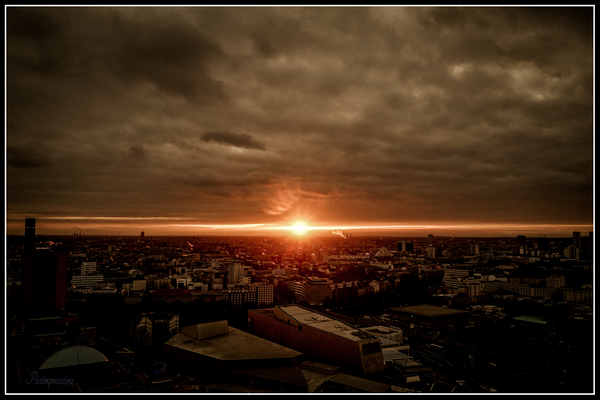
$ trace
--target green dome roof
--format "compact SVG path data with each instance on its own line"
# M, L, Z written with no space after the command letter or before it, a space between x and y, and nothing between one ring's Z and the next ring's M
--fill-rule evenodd
M84 346L73 346L58 351L50 356L48 359L43 362L39 369L47 369L93 363L108 361L107 357L97 350Z

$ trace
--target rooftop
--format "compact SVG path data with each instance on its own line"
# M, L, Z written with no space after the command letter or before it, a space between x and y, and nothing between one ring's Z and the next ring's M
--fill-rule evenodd
M302 355L302 353L296 351L253 335L247 333L229 326L227 334L214 336L199 340L193 337L180 332L166 342L166 345L220 360L268 359L285 358L294 358Z
M109 360L102 353L95 349L84 346L72 346L61 350L60 350L53 354L41 365L39 369L47 369L71 366L101 362L106 362Z
M403 313L407 313L414 314L427 317L437 317L454 315L465 314L469 312L467 311L452 309L433 305L425 304L421 305L409 306L391 308L387 310Z
M306 308L294 305L290 305L286 306L278 306L279 309L301 324L306 325L355 341L360 341L370 339L376 339L375 337L339 320L329 317Z

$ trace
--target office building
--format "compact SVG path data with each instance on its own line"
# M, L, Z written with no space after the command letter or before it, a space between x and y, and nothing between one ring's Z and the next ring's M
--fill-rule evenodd
M582 249L581 234L580 232L573 232L573 246L578 249Z
M580 249L573 245L571 245L564 249L563 254L565 258L572 259L579 259L580 257Z
M442 281L443 285L449 288L458 288L464 286L463 281L469 277L469 269L463 268L464 269L456 268L450 268L446 267L443 269L444 275Z
M273 304L273 285L260 283L253 283L255 284L236 285L222 291L223 301L234 306L252 305L261 307Z
M566 286L566 279L564 276L552 275L554 276L547 277L546 280L546 287L549 288L561 288Z
M233 262L229 264L228 269L228 276L227 274L228 283L232 284L239 283L241 283L240 282L244 275L244 268L241 263L237 262Z
M32 312L57 311L63 309L66 303L66 287L67 261L68 253L56 247L36 249L35 240L36 218L27 218L25 222L25 241L24 246L21 295L19 311L27 313Z
M257 284L251 285L250 287L256 291L256 299L258 307L261 307L273 304L273 285L267 284Z
M230 289L226 289L222 291L222 298L223 302L229 305L233 306L240 307L247 304L256 304L256 291L251 291L248 285L244 287L234 288Z
M34 218L25 218L25 250L30 251L35 249L35 239L36 219Z
M300 300L305 300L306 296L305 287L305 283L302 281L294 281L290 280L289 282L288 280L287 286L290 291L294 293L294 295L295 299Z
M331 288L328 283L327 279L314 277L309 277L306 281L304 286L305 288L305 300L311 305L323 305L331 300L332 296L332 292Z
M426 253L426 257L429 258L435 258L436 256L436 248L430 245L425 249Z
M567 301L576 302L584 302L593 300L593 289L583 289L561 288L563 300Z
M434 236L433 234L429 234L428 237L428 243L429 245L433 245L434 243Z
M398 242L398 251L401 252L412 252L414 251L414 247L412 241L406 240L402 240Z
M102 282L104 280L104 276L96 271L97 266L97 262L82 262L81 268L81 272L79 276L72 276L71 285L74 287L95 287L98 282Z

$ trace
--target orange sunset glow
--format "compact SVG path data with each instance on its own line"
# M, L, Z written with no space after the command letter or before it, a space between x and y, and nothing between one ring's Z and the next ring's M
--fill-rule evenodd
M142 230L157 235L275 234L285 232L299 236L324 233L336 229L395 235L429 230L509 236L521 231L542 235L565 235L574 230L593 231L593 39L590 13L584 8L536 10L516 7L435 8L405 7L230 7L94 8L8 7L7 11L6 192L7 234L22 234L18 218L37 217L40 234L70 234L77 229L88 235L136 235Z
M541 224L517 224L449 223L438 223L370 224L322 224L314 223L308 224L302 221L298 221L292 224L257 223L253 224L197 224L180 219L164 218L113 218L107 217L86 219L73 217L59 218L51 218L37 217L39 233L48 234L71 234L74 227L81 230L84 235L137 235L143 230L149 235L193 235L269 235L290 233L296 236L315 235L331 235L332 231L340 230L358 235L383 235L400 236L409 234L426 236L430 233L471 236L512 236L523 234L553 237L569 237L573 231L592 231L594 225ZM23 218L15 218L8 221L6 230L11 234L21 234Z

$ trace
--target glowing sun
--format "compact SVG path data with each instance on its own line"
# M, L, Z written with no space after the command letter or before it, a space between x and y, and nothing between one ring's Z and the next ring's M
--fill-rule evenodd
M307 230L308 229L305 223L303 222L296 222L291 228L294 233L299 235L303 235Z

